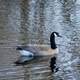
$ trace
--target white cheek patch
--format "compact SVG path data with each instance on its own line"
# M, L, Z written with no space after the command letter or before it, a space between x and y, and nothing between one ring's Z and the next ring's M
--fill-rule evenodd
M57 36L54 32L55 37L57 37Z

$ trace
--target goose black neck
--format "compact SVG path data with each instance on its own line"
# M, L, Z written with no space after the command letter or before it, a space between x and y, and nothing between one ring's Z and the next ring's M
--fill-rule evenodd
M53 34L51 34L50 39L51 49L56 49L57 47L55 41L55 35Z

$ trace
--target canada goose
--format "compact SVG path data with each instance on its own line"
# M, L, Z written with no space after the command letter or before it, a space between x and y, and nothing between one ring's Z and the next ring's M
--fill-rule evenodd
M21 64L27 61L31 60L36 56L40 55L39 50L37 47L33 47L25 46L27 47L23 46L19 46L15 49L19 50L19 51L21 55L18 61L14 62L17 64ZM51 53L53 55L54 54L53 51L54 51L56 55L56 53L57 47L55 41L55 36L58 35L56 36L61 37L58 32L52 32L51 37L50 35L50 39L51 49L48 50L48 53L44 53L47 55L49 52L51 56Z

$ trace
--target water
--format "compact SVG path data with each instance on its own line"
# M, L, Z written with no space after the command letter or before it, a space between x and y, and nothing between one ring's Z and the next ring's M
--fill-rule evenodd
M79 27L80 21L79 15L80 9L80 0L43 0L19 0L7 0L7 2L4 1L6 0L1 0L0 3L0 45L0 80L79 80L80 78L80 64L79 59L80 53L80 25ZM32 46L37 45L35 46L43 45L39 48L41 48L41 52L42 52L46 53L46 49L50 47L49 37L51 33L51 32L55 31L59 32L62 36L62 38L56 38L56 42L59 49L58 59L57 60L57 64L60 68L60 69L57 73L53 74L51 72L49 66L50 57L48 56L38 58L30 62L23 66L16 66L14 63L20 55L19 54L17 50L16 52L16 46L19 45L30 45Z

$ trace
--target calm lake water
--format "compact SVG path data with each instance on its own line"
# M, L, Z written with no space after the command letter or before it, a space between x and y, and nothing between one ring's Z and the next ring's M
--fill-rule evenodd
M7 0L7 3L5 0L1 0L0 3L0 80L80 80L80 38L80 0L38 0L13 0ZM38 58L31 61L22 66L23 65L16 66L14 63L18 58L20 55L18 51L16 51L16 46L21 45L29 45L34 46L36 43L36 46L40 45L44 45L44 48L42 47L41 51L46 53L46 52L45 48L50 47L49 37L50 37L51 32L52 32L55 31L59 32L62 36L62 38L56 38L56 43L59 49L59 52L57 62L58 67L59 65L60 70L57 72L53 74L51 72L49 66L50 57L49 56L39 57Z

